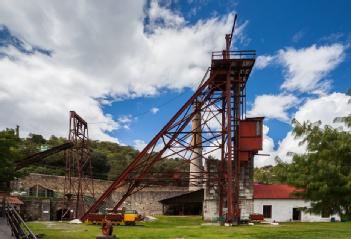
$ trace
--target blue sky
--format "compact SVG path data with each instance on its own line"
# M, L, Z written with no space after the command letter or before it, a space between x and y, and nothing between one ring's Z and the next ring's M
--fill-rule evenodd
M288 151L301 151L291 135L291 119L316 121L320 119L325 124L332 124L333 117L350 113L349 97L344 94L350 87L351 63L350 52L351 30L349 10L351 6L349 1L275 1L212 1L208 0L176 1L133 1L122 4L114 1L99 3L93 1L81 2L62 1L64 3L39 1L28 3L17 1L0 4L0 105L4 113L0 120L0 128L13 127L19 123L24 136L31 132L39 133L47 137L53 134L66 137L68 110L75 110L88 121L91 138L102 140L109 140L133 146L139 149L153 137L192 94L210 62L210 52L224 48L224 34L230 30L234 13L238 13L238 24L234 44L234 49L253 49L257 51L257 63L247 86L248 113L253 116L265 116L265 139L263 153L271 154L270 159L257 159L260 165L272 163L275 156L284 157Z
M340 1L340 4L330 4L330 1L219 1L184 1L165 3L165 6L179 12L185 17L189 24L194 24L198 21L216 15L221 16L235 10L239 15L238 23L248 22L245 32L246 39L242 42L238 42L235 47L239 49L255 49L258 55L275 54L278 50L290 47L303 48L313 45L326 45L338 42L349 45L351 38L351 26L347 19L351 20L349 14L349 8L351 4L346 1ZM110 107L105 107L105 111L115 115L127 115L138 116L129 128L116 131L112 134L131 146L136 138L141 138L146 141L152 138L156 131L160 129L193 92L190 88L179 92L165 91L154 97L145 97L113 103ZM253 72L248 85L248 108L258 94L279 94L280 86L283 81L283 69L277 65L267 69ZM347 51L345 59L336 69L329 73L327 77L333 79L333 83L329 91L344 92L351 87L349 76L351 72L349 51ZM273 119L269 119L265 122L271 129L269 135L276 141L283 139L291 128L290 124ZM156 106L161 110L156 114L152 114L149 109ZM158 106L178 96L178 98L162 107ZM196 9L196 15L192 12ZM295 112L292 108L290 112Z

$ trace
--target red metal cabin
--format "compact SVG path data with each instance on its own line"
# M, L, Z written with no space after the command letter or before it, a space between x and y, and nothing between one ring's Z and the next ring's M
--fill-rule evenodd
M239 157L241 161L245 161L249 160L255 153L256 155L259 150L262 150L263 134L263 117L257 117L253 118L247 118L244 120L240 120L239 129Z

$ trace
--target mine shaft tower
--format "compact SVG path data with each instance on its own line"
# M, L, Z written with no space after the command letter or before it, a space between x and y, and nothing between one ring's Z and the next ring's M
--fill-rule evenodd
M74 218L80 218L89 207L94 199L94 188L92 172L92 167L90 153L88 131L88 125L86 121L74 111L70 111L69 116L69 132L68 141L71 143L72 147L65 151L66 168L65 169L64 194L67 207L74 212ZM69 214L69 211L65 212Z
M245 183L239 175L245 171L245 165L253 165L253 157L262 147L262 118L246 118L246 84L255 62L256 54L254 50L235 51L231 49L232 42L236 19L236 14L231 32L225 36L226 46L223 51L212 53L212 62L196 91L190 98L163 128L137 156L132 162L110 186L81 218L84 222L100 209L107 206L108 202L117 201L113 206L114 210L122 207L126 198L148 186L173 181L188 180L190 190L205 187L205 191L214 191L216 195L216 216L225 218L226 222L235 224L240 221L240 191ZM178 168L169 173L161 173L154 170L156 165L167 159L178 158L190 168L190 172ZM126 191L122 197L114 200L113 193L117 189ZM216 169L211 170L207 162L215 161ZM249 180L248 188L252 186L252 180Z

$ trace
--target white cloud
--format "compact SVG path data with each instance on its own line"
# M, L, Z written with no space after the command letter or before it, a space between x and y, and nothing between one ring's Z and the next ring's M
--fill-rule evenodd
M122 115L118 118L117 122L119 123L120 127L123 127L125 129L129 129L129 127L133 120L133 117L130 115Z
M278 149L276 152L275 156L277 156L282 160L285 162L291 163L294 154L302 154L306 152L307 148L306 149L306 144L300 144L300 143L302 139L301 138L297 138L296 139L292 132L293 131L289 131L283 140L278 143L279 145Z
M131 123L132 119L132 116L130 115L123 115L119 117L118 121L121 123L126 124Z
M255 64L255 68L260 69L266 68L267 66L275 60L275 56L267 55L261 55L256 58Z
M263 147L262 151L259 151L259 154L262 154L262 155L256 155L254 159L254 166L257 167L261 167L266 165L270 165L274 164L274 157L275 153L274 148L274 142L272 138L268 136L269 128L268 126L264 125L263 126ZM263 155L264 154L267 154L268 156Z
M277 95L265 95L257 96L253 105L252 109L248 112L248 116L264 116L268 118L274 118L283 121L288 122L290 119L288 112L292 107L298 108L294 116L298 121L303 122L308 120L314 122L321 120L323 125L328 124L336 126L333 122L334 118L343 114L347 115L351 108L348 104L348 100L346 94L335 93L326 95L331 83L332 82L325 79L328 73L337 67L343 61L345 47L340 44L332 44L334 45L317 47L313 45L310 47L296 50L292 48L284 50L280 50L277 55L269 56L269 55L258 57L257 66L262 69L272 62L282 64L286 71L285 80L281 86L281 90L296 91L318 94L320 98L314 98L309 97L305 103L300 107L301 101L295 95L284 93ZM299 145L299 139L295 139L291 131L287 133L286 137L282 141L278 142L278 149L274 151L273 140L267 135L268 131L264 134L264 151L270 152L270 157L256 156L255 159L256 165L261 166L273 164L276 156L287 162L291 162L292 154L288 153L303 153L306 149L306 145Z
M293 95L261 95L256 97L255 101L251 110L247 113L249 117L254 116L262 116L273 119L277 119L283 121L289 121L289 116L287 112L288 109L299 104L299 102L298 98Z
M317 47L315 44L310 47L300 49L288 48L285 50L280 50L278 56L280 62L286 69L286 79L280 88L292 91L309 92L318 90L318 93L325 92L328 87L328 83L325 79L326 75L338 66L343 60L345 47L340 44L336 43L332 45Z
M264 135L263 148L262 152L258 152L263 154L267 154L270 156L261 156L259 155L255 156L255 167L262 167L268 165L276 165L275 158L278 157L285 162L291 163L292 159L294 153L300 154L306 151L306 144L300 145L301 139L295 139L295 137L290 130L284 139L278 142L278 147L275 151L274 147L274 143L273 139L266 134Z
M349 103L351 97L341 93L332 93L332 94L313 99L307 100L299 109L294 116L300 123L307 121L314 122L321 121L322 123L321 128L325 125L330 125L336 128L341 126L343 123L335 123L333 122L336 117L346 116L351 114L351 106ZM274 158L277 156L286 162L291 162L293 154L292 153L300 154L306 152L306 145L299 145L300 139L296 139L290 130L284 139L278 143L278 147L277 150L272 150L271 144L269 142L270 138L267 135L268 131L264 131L264 145L262 153L266 153L270 152L270 157L256 156L255 159L255 164L260 167L262 166L274 164ZM345 128L344 128L344 130L350 130Z
M343 61L344 57L345 46L337 43L318 47L315 45L305 48L297 49L293 48L281 49L277 54L271 55L262 55L257 57L255 65L255 68L262 69L271 64L278 64L283 66L285 70L285 80L281 86L281 89L291 91L307 92L315 94L324 94L329 90L331 81L325 77Z
M134 148L140 151L144 149L146 145L145 141L138 139L137 139L133 141L134 145L133 146Z
M156 114L158 111L159 113L159 108L155 107L152 107L150 110L151 113Z
M103 3L92 1L42 1L38 0L24 3L20 1L1 1L0 6L0 22L5 25L18 36L30 44L53 50L53 54L51 58L41 54L24 55L12 48L2 49L7 53L16 57L17 61L11 61L6 58L0 59L0 106L2 110L0 128L9 127L20 124L24 133L33 132L42 134L47 137L52 134L66 137L68 129L67 116L69 110L75 110L89 122L107 122L90 125L90 136L95 139L114 140L107 133L121 127L120 122L102 111L101 104L110 103L110 99L153 95L158 93L160 88L177 89L196 86L210 62L210 50L222 49L224 43L223 36L231 27L233 15L200 21L193 25L186 24L182 16L160 6L156 2L152 2L151 9L144 9L144 1L107 1ZM144 32L145 10L152 20L152 32ZM239 26L236 35L240 38L243 27Z
M13 49L9 49L12 55L16 54L17 61L12 61L7 58L3 58L0 62L0 103L2 113L0 115L0 128L13 127L17 124L21 126L21 135L24 136L31 132L40 133L48 137L52 134L60 136L68 136L68 114L70 110L74 110L88 122L105 122L88 128L91 137L106 140L116 140L104 133L106 131L110 131L119 127L118 123L112 120L112 116L103 113L98 102L91 97L99 96L103 91L96 81L88 81L85 75L74 69L68 68L61 65L55 65L50 57L34 55L28 56L24 56ZM90 95L83 94L90 91Z
M179 27L183 26L186 22L184 18L180 15L171 11L170 9L164 8L159 5L157 1L153 0L150 4L150 9L149 13L150 25L151 30L156 27L160 26L161 25L166 27L170 27L174 28L175 27Z
M342 125L342 123L335 123L333 122L336 117L342 117L351 114L351 104L348 103L351 97L345 94L341 93L336 93L336 92L329 95L320 97L321 98L311 99L307 100L305 104L301 107L299 109L295 114L294 118L301 122L307 121L314 122L321 120L322 124L322 128L326 124L334 127L338 127Z

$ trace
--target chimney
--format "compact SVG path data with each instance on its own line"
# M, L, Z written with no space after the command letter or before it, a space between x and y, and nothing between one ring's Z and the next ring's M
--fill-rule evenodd
M16 129L15 133L18 139L19 137L20 139L19 132L19 125L16 125Z
M190 166L189 185L189 190L192 191L198 190L203 188L203 170L202 153L201 122L201 112L199 108L199 106L197 102L193 105L193 111L197 111L196 112L192 120L192 139L191 144L193 148L193 152L191 158Z

